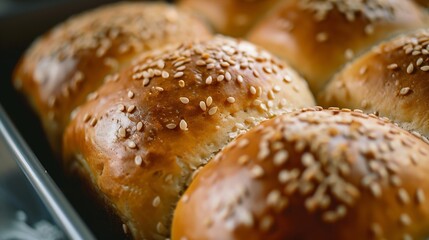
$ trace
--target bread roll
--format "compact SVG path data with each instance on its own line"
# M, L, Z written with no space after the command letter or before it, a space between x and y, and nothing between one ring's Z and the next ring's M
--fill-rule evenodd
M174 6L161 3L119 3L99 8L74 17L59 25L36 41L23 57L16 69L14 76L14 85L22 91L30 100L36 111L40 116L53 146L56 151L60 150L62 132L69 121L71 112L87 98L91 98L95 95L87 95L99 87L104 80L113 77L109 75L128 63L137 53L180 41L199 38L204 39L209 37L210 33L206 26L197 19L182 11L177 10Z
M249 43L219 36L210 41L189 43L144 54L132 65L111 81L103 85L96 93L97 98L89 101L81 106L65 132L63 149L66 166L88 178L106 200L117 212L136 239L164 239L169 235L172 211L180 195L184 190L193 171L205 163L225 145L239 134L263 120L284 113L287 109L314 105L314 101L305 81L286 65Z
M339 110L305 109L301 111L296 111L268 121L244 134L231 143L200 171L179 202L174 214L172 233L172 240L247 239L303 239L357 240L368 239L426 239L429 235L429 206L426 200L429 196L429 164L428 159L429 145L417 137L391 123L387 120L364 114L359 111Z
M346 1L322 0L287 0L272 14L260 22L249 34L248 39L253 42L267 49L286 60L302 74L309 82L310 88L316 93L321 90L326 82L344 63L379 41L399 32L407 31L424 26L426 16L421 9L414 2L407 0L374 0L360 1L356 0Z
M429 30L420 30L413 33L406 34L381 44L355 61L346 66L328 85L326 89L319 95L320 103L325 106L335 106L353 108L359 108L367 112L376 112L398 123L404 128L417 131L429 137L429 71Z
M236 37L243 37L253 25L260 19L281 0L180 0L179 5L184 8L190 9L199 15L213 26L217 32Z

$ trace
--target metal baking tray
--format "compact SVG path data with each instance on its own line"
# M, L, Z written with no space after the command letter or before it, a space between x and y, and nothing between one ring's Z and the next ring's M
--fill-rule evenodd
M4 240L15 239L41 239L45 240L64 239L127 239L119 220L112 217L101 204L94 199L91 193L83 191L80 183L64 176L61 166L61 161L53 155L42 129L40 122L23 97L12 88L11 78L14 67L24 52L30 45L32 41L55 25L72 15L103 4L115 1L109 0L0 0L0 239Z

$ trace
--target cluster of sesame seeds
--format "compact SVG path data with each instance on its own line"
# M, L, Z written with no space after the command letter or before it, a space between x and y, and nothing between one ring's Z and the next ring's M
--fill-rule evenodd
M180 88L184 88L184 92L189 90L185 86L193 87L196 83L191 80L196 79L197 84L200 88L209 85L213 85L237 83L239 87L245 87L243 75L240 72L250 71L254 78L261 79L271 75L277 75L271 78L283 79L283 83L288 84L292 82L292 78L289 72L285 70L283 65L275 60L267 53L259 50L249 44L244 42L240 42L227 38L218 37L211 41L189 45L183 44L179 46L175 46L170 49L149 55L143 55L133 68L132 77L133 80L142 82L142 86L155 89L163 88L152 83L154 79L160 80L160 78L177 83ZM204 99L196 99L189 97L184 94L177 99L183 104L194 106L207 113L208 116L212 116L220 112L221 104L226 103L230 105L237 103L237 96L228 96L223 100L215 104L212 96L208 96ZM281 84L273 85L272 89L266 90L260 86L254 85L249 86L250 97L253 98L253 106L257 107L264 111L268 111L273 107L276 96L282 89ZM188 125L186 119L182 119L180 123L171 122L166 124L167 129L175 130L178 125L181 130L188 130ZM193 69L200 69L206 73L201 74ZM262 99L265 91L267 101ZM281 99L280 103L285 104L286 100ZM298 87L293 87L294 91L299 91Z
M412 214L414 210L419 211L418 206L426 202L426 194L422 188L409 188L401 171L411 171L428 158L429 149L418 139L393 124L386 118L380 118L372 114L368 115L358 110L332 108L326 111L318 107L293 112L272 120L272 124L257 127L250 132L258 133L259 149L255 157L245 153L251 140L245 135L225 149L228 151L243 152L236 160L239 165L248 166L249 176L256 181L262 181L273 176L274 171L278 171L277 179L281 187L269 190L266 196L266 207L273 209L273 213L281 211L288 207L289 200L297 195L305 197L303 203L309 214L320 212L323 221L329 224L337 222L346 216L350 210L360 205L362 201L374 202L387 197L395 199L402 210L390 224L400 224L404 236L409 236L408 227L413 223ZM369 219L367 231L380 237L385 232L380 224ZM242 207L235 200L228 200L233 205L226 208L233 209ZM276 168L264 168L268 161L272 161ZM252 220L246 221L253 223L254 213L248 211L246 215ZM257 218L261 219L274 219L273 215L268 214ZM267 226L260 228L266 230L276 223L268 221ZM227 151L219 159L223 159L220 163L228 158ZM367 170L358 170L357 165L365 168ZM250 189L240 191L239 196ZM416 205L411 211L411 205ZM357 178L356 171L360 174Z
M64 81L50 77L46 73L47 64L36 64L34 81L41 84L52 80L52 85L56 86L61 90L49 93L52 97L45 102L49 109L49 120L56 121L62 118L57 116L66 107L76 108L81 102L75 101L72 96L78 94L87 94L83 89L84 80L94 83L90 76L92 70L83 69L79 62L85 62L89 58L99 58L100 68L107 67L105 72L118 71L121 66L121 58L126 55L157 47L169 42L175 42L182 39L191 39L200 35L208 34L208 32L201 33L192 28L194 19L187 14L179 11L174 7L166 4L122 3L99 8L72 18L52 30L45 38L34 45L27 55L27 59L37 59L40 63L42 59L54 60L60 62L67 61L64 65L69 65L70 58L77 62L75 72ZM116 73L104 76L104 82L111 82L118 81L119 77ZM94 87L98 86L102 83L96 83ZM48 41L49 47L45 47Z
M348 21L352 22L356 20L357 16L362 15L371 22L374 22L380 19L386 19L393 18L394 14L394 5L390 1L380 0L349 1L339 0L300 0L298 5L304 9L313 11L315 20L320 21L324 21L331 10L335 9L342 13ZM373 25L367 25L365 29L366 33L371 34L373 31Z

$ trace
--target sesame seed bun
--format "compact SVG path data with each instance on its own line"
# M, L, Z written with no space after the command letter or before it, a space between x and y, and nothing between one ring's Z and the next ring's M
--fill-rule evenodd
M28 97L36 111L40 116L55 151L59 151L63 131L69 120L73 110L88 98L96 97L88 94L94 91L107 79L114 77L109 75L124 66L128 65L131 58L142 52L169 44L192 39L208 39L211 35L206 26L188 13L166 4L160 3L118 3L101 7L76 16L59 25L38 39L25 54L16 68L14 76L14 85Z
M385 116L398 123L405 129L418 131L427 137L429 136L429 102L427 98L429 91L429 30L419 30L419 31L403 35L374 47L372 50L348 65L336 75L319 97L321 104L325 106L333 106L362 109L366 112L376 112L382 116Z
M117 212L136 239L164 239L169 236L172 211L180 195L184 190L194 170L203 165L224 146L238 135L260 122L295 108L314 105L314 100L305 81L286 65L268 53L247 42L219 36L211 40L201 42L195 41L152 51L139 56L130 67L121 72L116 79L106 83L97 92L97 99L90 100L81 106L65 132L63 149L65 162L69 169L79 172L91 181L98 191Z
M426 239L429 235L429 206L426 200L429 196L428 172L429 168L428 159L429 145L415 136L384 119L357 111L315 108L292 112L265 122L239 137L225 148L198 173L190 186L181 198L175 211L172 230L172 240L221 239L330 239L334 240L347 239Z
M405 0L379 0L357 1L297 0L286 1L269 16L265 18L252 29L248 35L249 40L265 48L286 60L309 81L309 85L313 92L317 93L339 68L346 62L352 59L379 41L399 32L407 31L421 27L425 25L426 15L413 1Z
M190 9L200 16L213 26L216 31L222 34L237 37L241 37L245 35L253 25L257 23L259 19L263 18L277 3L281 2L281 0L206 0L179 0L179 6L186 9Z

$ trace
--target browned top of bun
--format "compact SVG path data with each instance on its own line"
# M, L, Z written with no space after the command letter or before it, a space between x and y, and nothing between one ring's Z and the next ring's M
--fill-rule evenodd
M429 236L429 206L426 200L429 195L428 173L429 169L429 145L415 136L384 119L357 111L331 109L326 111L319 108L292 112L268 121L244 134L231 143L199 172L179 202L174 215L172 239L322 239L423 239Z
M263 120L282 113L291 108L314 105L314 100L305 82L295 72L272 56L249 43L224 37L217 37L212 40L204 42L193 42L144 54L129 68L121 73L115 80L105 84L97 92L97 99L89 101L81 107L67 129L64 138L64 157L68 166L84 172L124 220L135 238L162 239L169 235L169 229L172 211L180 195L183 191L193 171L205 163L228 142L242 132Z
M280 0L180 0L180 6L194 11L213 25L216 31L220 33L236 37L244 36L253 25L257 23L259 19L266 15Z
M14 79L14 84L28 96L36 110L43 119L44 124L50 133L56 135L51 139L54 144L59 144L59 137L69 120L71 111L84 101L89 94L102 84L104 80L113 78L107 74L116 72L122 66L128 64L129 60L139 52L159 47L169 43L175 43L188 39L208 38L210 34L206 27L200 22L185 12L177 10L174 6L161 3L118 3L99 8L74 17L56 27L36 41L23 57L15 72Z
M396 38L381 44L344 68L328 85L319 98L322 104L326 106L334 106L354 108L360 108L368 112L377 112L381 115L388 117L408 130L415 130L429 137L429 30L421 30L416 32L400 36Z
M329 78L337 71L339 67L377 42L399 32L422 27L426 18L422 10L414 2L407 0L372 0L360 1L356 0L348 1L324 0L287 0L270 16L261 21L249 34L249 40L266 48L291 63L308 81L313 92L319 91Z

